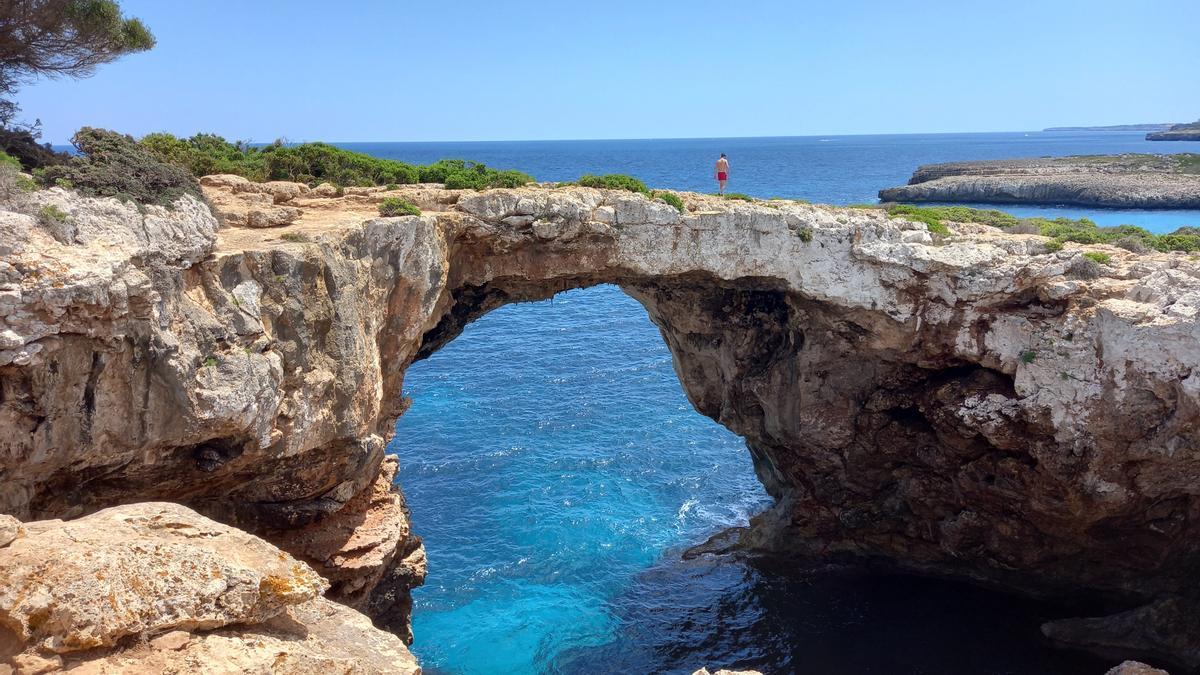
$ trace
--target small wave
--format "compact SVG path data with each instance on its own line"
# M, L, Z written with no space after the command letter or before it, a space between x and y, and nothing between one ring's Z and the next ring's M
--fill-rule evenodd
M688 499L682 504L677 513L677 520L682 523L691 510L698 505L698 500L694 499Z

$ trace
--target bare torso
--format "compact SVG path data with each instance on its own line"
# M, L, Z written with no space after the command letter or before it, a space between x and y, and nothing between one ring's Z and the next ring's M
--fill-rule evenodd
M720 173L722 172L727 173L729 169L729 161L725 158L720 158L716 163L715 170Z

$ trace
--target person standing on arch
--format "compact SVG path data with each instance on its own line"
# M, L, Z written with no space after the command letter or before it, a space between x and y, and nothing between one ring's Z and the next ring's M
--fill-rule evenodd
M728 180L729 168L729 163L724 153L722 153L716 163L715 168L715 176L718 182L719 188L718 195L723 195Z

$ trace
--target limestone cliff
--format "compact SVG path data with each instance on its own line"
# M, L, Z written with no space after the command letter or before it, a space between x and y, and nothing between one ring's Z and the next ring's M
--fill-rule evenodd
M1168 129L1153 131L1146 135L1146 140L1157 141L1168 141L1172 140L1181 141L1200 141L1200 121L1195 122L1171 125Z
M7 322L0 343L0 509L23 519L78 516L118 503L173 500L274 541L332 581L330 597L367 611L381 625L407 636L408 590L423 578L425 558L382 450L405 404L404 369L455 337L466 323L495 307L592 284L615 282L643 304L674 354L676 370L695 408L744 436L776 505L757 519L744 544L798 554L883 559L904 568L965 577L1028 592L1095 591L1135 604L1186 596L1197 551L1200 389L1200 263L1185 255L1144 255L1108 248L1112 265L1090 264L1076 247L1048 253L1041 238L964 225L937 242L923 226L867 209L839 209L781 201L744 203L682 193L686 213L640 195L575 187L455 192L435 186L308 192L223 178L204 181L226 227L193 201L166 212L45 190L0 217L0 313ZM372 217L382 196L403 196L426 210L422 216ZM65 223L47 223L23 214L49 201L68 213Z
M996 160L946 163L919 166L906 185L881 190L879 196L884 201L907 202L941 202L1070 205L1098 207L1159 209L1200 209L1200 155L1180 153L1169 155L1135 154L1104 156L1053 157L1034 159Z

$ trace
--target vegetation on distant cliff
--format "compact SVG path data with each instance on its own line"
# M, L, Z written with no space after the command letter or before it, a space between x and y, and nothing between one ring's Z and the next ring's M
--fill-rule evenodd
M64 163L47 167L38 176L45 185L66 184L83 194L91 196L110 196L143 204L169 205L185 194L201 198L200 186L195 178L180 166L166 162L131 137L107 130L86 127L79 130L71 140L80 153Z
M0 4L0 149L20 160L25 169L30 170L64 161L66 157L39 143L40 121L29 125L15 123L19 108L13 98L21 85L38 77L85 77L91 75L95 68L127 54L148 50L155 45L155 38L140 20L123 16L117 3L112 0L7 0Z
M427 166L419 166L347 150L325 143L284 144L280 141L264 146L254 146L244 142L232 143L215 134L197 134L184 140L167 133L154 133L144 137L140 144L165 160L184 167L196 177L218 173L236 174L255 181L286 180L314 185L325 182L340 186L382 186L429 182L444 183L450 189L484 189L494 187L518 187L533 181L532 177L517 171L492 169L483 164L461 160L443 160Z
M1146 137L1147 140L1200 140L1200 120L1195 122L1173 125L1166 130L1149 133Z
M1050 250L1059 250L1066 241L1084 244L1112 244L1135 252L1152 249L1162 251L1200 251L1200 227L1182 227L1169 234L1154 234L1140 227L1129 225L1101 227L1087 217L1076 220L1061 217L1053 219L1037 218L1020 218L998 210L982 210L958 206L919 207L905 204L890 204L881 206L889 215L925 223L933 233L949 234L945 222L976 223L997 227L1015 234L1038 234L1051 238Z

